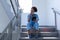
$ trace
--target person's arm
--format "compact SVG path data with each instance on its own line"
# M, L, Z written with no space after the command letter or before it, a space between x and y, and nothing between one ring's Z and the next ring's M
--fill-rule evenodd
M28 18L28 22L30 22L30 18Z
M28 22L30 22L30 15L28 15Z
M37 14L36 16L36 22L40 21L39 20L39 18Z

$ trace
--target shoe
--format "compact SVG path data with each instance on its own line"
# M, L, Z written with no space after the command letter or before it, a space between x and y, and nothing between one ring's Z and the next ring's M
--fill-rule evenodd
M35 38L35 36L32 32L32 34L29 34L29 38Z

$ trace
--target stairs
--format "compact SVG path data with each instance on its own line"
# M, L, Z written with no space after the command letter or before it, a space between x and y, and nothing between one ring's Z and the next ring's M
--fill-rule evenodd
M26 26L24 27L25 26L21 27L20 39L18 40L59 40L58 33L55 27L51 26L52 27L46 26L48 27L44 26L40 26L39 29L40 33L38 34L40 34L40 38L36 39L29 39L28 33L26 28L28 28Z

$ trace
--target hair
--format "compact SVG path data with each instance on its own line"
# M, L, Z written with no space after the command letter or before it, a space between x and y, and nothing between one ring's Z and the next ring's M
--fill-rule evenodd
M32 9L35 11L33 12L37 12L37 7L32 7Z

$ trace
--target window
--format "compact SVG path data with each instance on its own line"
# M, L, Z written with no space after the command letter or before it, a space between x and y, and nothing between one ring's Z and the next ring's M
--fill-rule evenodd
M23 9L23 13L29 13L32 6L32 0L19 0L20 9L21 7Z

